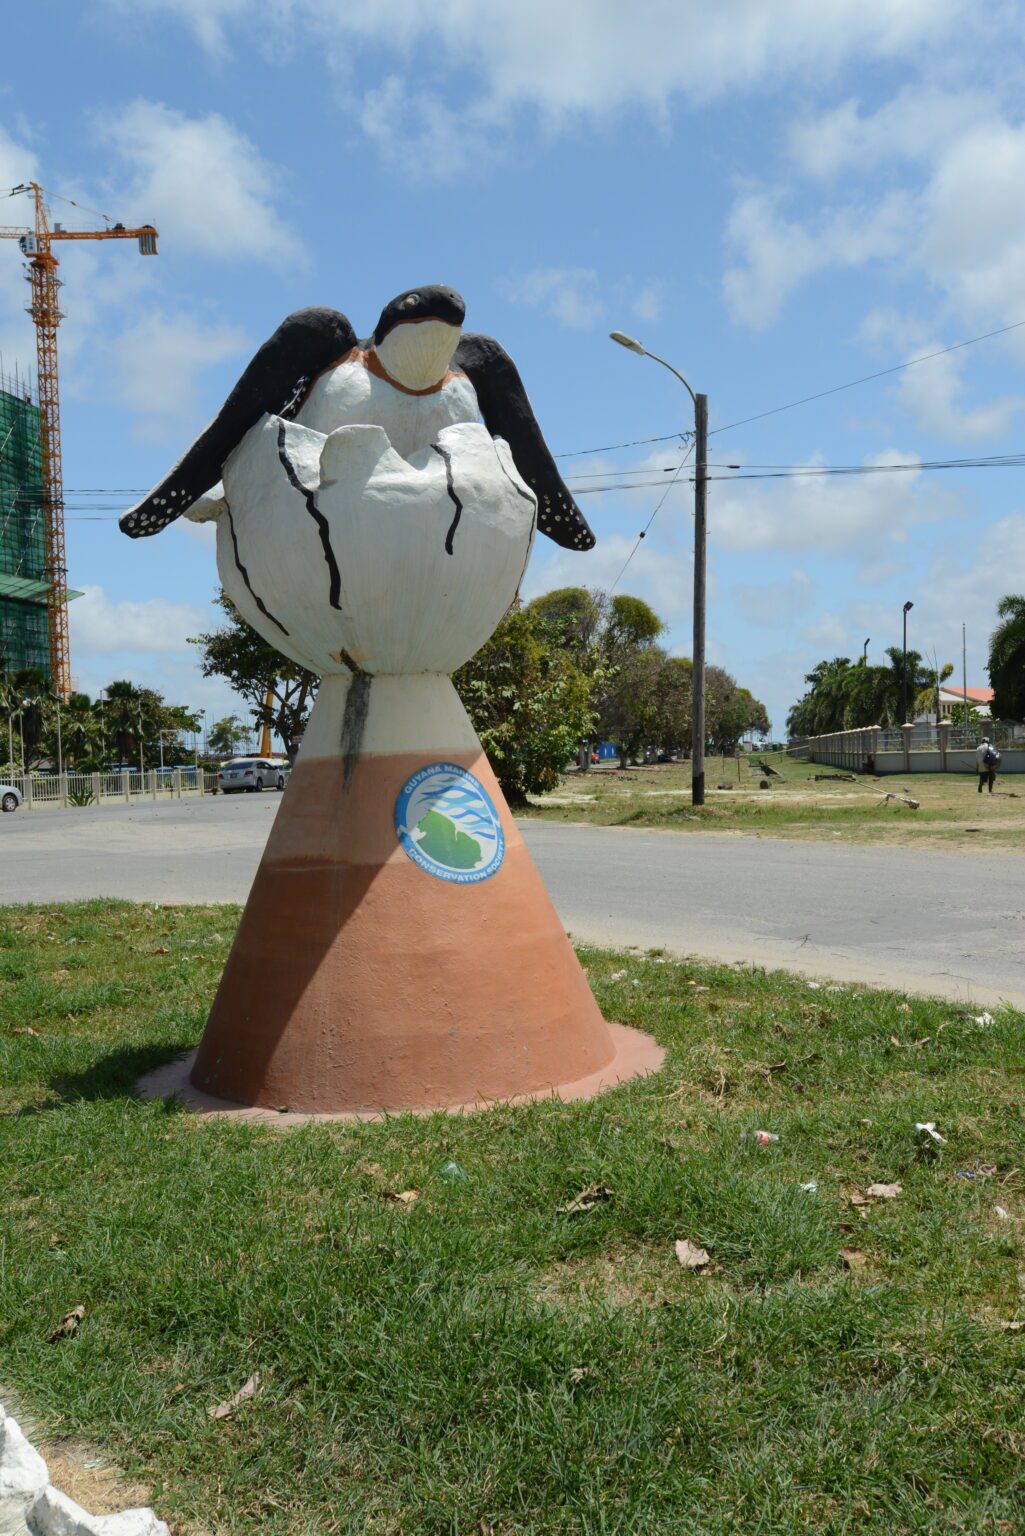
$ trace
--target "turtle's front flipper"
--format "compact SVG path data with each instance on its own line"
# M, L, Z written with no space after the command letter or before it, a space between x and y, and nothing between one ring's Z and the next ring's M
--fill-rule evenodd
M291 314L254 356L220 411L168 475L152 492L120 518L120 529L133 539L157 533L185 512L219 480L224 462L246 433L266 413L288 417L296 414L317 375L349 353L356 344L356 337L348 318L333 309L312 307Z

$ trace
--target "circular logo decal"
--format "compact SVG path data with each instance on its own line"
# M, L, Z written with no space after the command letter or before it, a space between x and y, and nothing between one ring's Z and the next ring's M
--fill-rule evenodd
M397 798L395 808L396 831L406 853L420 868L440 879L461 883L475 883L490 878L502 864L505 850L504 836L496 809L485 789L474 775L456 764L441 762L422 767L407 780Z

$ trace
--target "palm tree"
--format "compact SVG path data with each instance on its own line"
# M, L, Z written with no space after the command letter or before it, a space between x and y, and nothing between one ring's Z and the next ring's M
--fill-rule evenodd
M997 610L1000 621L990 640L988 668L991 685L994 691L992 710L994 719L1025 720L1025 596L1018 594L1008 594L1001 599Z

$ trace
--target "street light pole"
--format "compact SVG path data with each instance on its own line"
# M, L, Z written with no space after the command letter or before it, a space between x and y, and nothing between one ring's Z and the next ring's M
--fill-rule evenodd
M914 605L912 601L906 601L903 607L903 654L902 677L902 723L908 723L908 696L907 673L907 615Z
M61 702L59 696L56 699L57 731L58 761L58 776L63 775L62 735L61 724Z
M865 639L863 646L863 653L862 664L867 666L867 650L871 637Z
M706 583L707 433L708 400L705 394L696 394L681 373L663 358L650 352L637 341L622 332L612 331L610 338L635 353L645 356L667 368L686 388L694 405L695 435L695 499L692 688L692 805L705 804L705 671Z

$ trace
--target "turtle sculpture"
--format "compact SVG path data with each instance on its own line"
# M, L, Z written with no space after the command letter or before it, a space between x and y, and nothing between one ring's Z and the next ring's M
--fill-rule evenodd
M548 452L515 366L496 340L461 333L465 304L450 287L412 289L387 304L371 337L361 343L343 314L312 308L290 316L255 356L216 417L161 484L120 520L134 539L156 533L180 516L215 521L220 582L244 617L271 645L321 678L316 702L190 1074L192 1089L221 1100L279 1110L365 1114L387 1109L454 1107L549 1092L588 1094L662 1060L654 1041L604 1022L449 676L484 644L516 598L537 527L570 550L589 549L595 541Z

